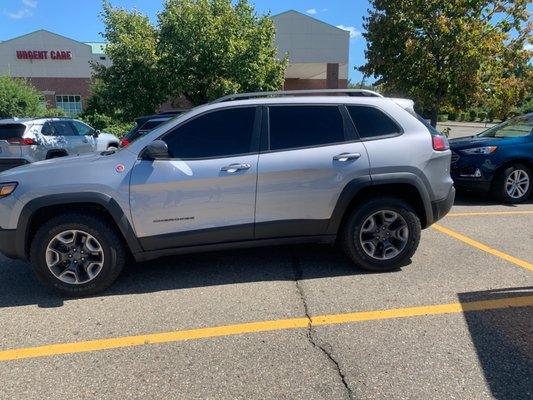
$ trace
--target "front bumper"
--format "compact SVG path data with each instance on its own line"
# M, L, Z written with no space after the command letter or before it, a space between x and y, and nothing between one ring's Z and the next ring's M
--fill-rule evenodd
M10 230L0 229L0 252L6 256L14 259L18 258L16 248L16 230Z
M490 181L481 180L472 178L473 179L461 178L452 176L454 184L457 188L470 190L478 192L486 192L490 191L492 182Z
M434 223L443 218L451 209L454 203L456 190L452 185L449 192L447 197L441 200L432 202L431 204L433 213L433 223Z

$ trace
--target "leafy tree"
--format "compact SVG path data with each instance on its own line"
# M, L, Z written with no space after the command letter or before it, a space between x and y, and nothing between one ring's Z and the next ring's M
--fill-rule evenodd
M523 45L531 29L528 25L527 0L504 1L500 0L370 0L372 8L364 23L367 46L366 54L367 62L360 70L366 74L377 76L388 92L412 97L421 108L430 112L432 125L436 125L439 110L444 104L456 108L464 108L479 101L482 93L484 72L494 66L495 61L512 63L524 57Z
M43 98L40 92L38 91L25 80L17 78L13 78L6 76L0 76L0 118L35 116L40 114L44 109L43 102Z
M136 116L153 113L156 109L166 98L162 90L162 80L159 73L158 63L159 59L155 49L158 39L158 31L151 23L147 16L143 15L136 11L131 12L123 9L111 7L105 0L102 15L105 26L104 37L108 43L106 53L113 62L112 66L106 67L97 63L93 64L95 83L93 87L94 98L89 105L88 113L97 112L113 115L125 121L132 121Z
M175 97L182 94L195 105L203 103L226 94L247 91L278 90L283 85L286 60L277 60L274 39L275 29L272 21L267 15L257 16L247 0L239 0L234 6L231 0L167 0L164 10L159 14L160 39L158 45L158 51L161 58L161 70L164 81L168 83L168 96Z

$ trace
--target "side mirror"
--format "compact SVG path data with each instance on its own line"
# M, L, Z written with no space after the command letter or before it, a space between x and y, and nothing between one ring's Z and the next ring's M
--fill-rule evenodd
M95 139L99 137L100 133L101 133L100 130L94 130L92 135Z
M166 159L170 158L167 144L161 140L155 140L147 146L145 148L142 152L141 157L142 159L149 160Z

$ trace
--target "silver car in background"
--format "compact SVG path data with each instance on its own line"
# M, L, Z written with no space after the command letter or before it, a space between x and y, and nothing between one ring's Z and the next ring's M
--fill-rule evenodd
M81 121L68 118L29 118L21 119L14 118L0 120L0 172L19 166L43 160L72 155L78 155L91 152L118 148L119 139L109 134L103 134Z

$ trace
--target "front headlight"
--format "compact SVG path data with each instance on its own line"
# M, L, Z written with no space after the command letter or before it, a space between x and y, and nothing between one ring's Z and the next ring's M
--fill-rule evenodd
M0 183L0 198L3 198L12 194L18 185L16 182L11 182L9 183Z
M484 146L486 147L481 147L466 149L462 150L462 153L471 155L478 154L476 155L483 154L490 154L497 150L497 146Z

